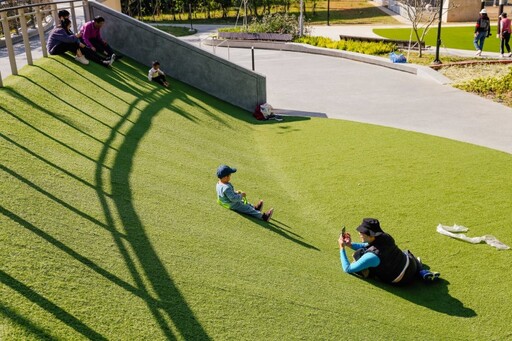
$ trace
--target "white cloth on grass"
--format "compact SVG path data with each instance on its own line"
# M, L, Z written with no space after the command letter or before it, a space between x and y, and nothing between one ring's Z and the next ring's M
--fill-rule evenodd
M437 232L446 236L458 239L471 243L476 244L484 242L500 250L506 250L510 249L510 247L501 242L491 235L486 235L479 237L468 237L464 234L461 234L461 232L467 232L469 229L463 226L457 225L449 226L445 226L440 223L437 227Z

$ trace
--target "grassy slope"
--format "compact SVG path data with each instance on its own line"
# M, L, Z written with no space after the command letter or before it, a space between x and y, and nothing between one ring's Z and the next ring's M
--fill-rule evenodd
M0 225L0 336L5 339L67 338L150 339L177 338L252 339L366 339L370 330L373 339L413 340L436 339L504 339L510 336L509 323L498 314L508 315L512 275L508 269L510 252L499 252L485 245L470 245L436 234L436 223L469 225L471 236L491 234L512 245L510 222L512 157L496 151L429 136L356 123L321 119L290 119L278 124L254 124L249 114L175 81L168 91L145 81L146 68L124 59L111 72L94 65L83 67L61 57L39 60L36 66L23 68L20 77L10 77L0 92L0 184ZM410 248L448 280L438 285L396 289L343 274L340 270L336 240L342 222L353 229L363 216L376 216L403 248ZM261 196L276 209L273 224L267 225L226 210L214 203L215 167L224 162L239 168L232 181L254 201Z
M473 44L474 34L474 26L467 26L465 27L442 27L441 33L442 47L458 49L471 50L475 49ZM411 32L411 29L373 29L374 33L386 38L395 39L409 40ZM496 29L493 25L491 33L492 33L491 37L485 39L484 46L484 51L499 52L500 40L496 38ZM425 38L426 45L436 46L437 34L437 27L432 27L428 32ZM415 39L413 33L413 41Z

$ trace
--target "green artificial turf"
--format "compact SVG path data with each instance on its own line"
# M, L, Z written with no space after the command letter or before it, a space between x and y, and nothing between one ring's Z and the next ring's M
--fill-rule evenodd
M448 48L468 50L475 50L473 43L474 37L474 26L466 26L462 27L442 27L441 32L442 48ZM411 35L411 28L394 28L392 29L373 29L374 33L385 38L392 39L409 40ZM485 39L484 46L484 51L499 52L500 46L500 40L496 38L496 27L491 27L491 36ZM437 26L431 28L428 32L425 38L425 45L436 46L437 36ZM412 36L412 40L415 41L415 37L413 32Z
M171 34L177 37L188 36L197 33L197 30L193 29L188 28L190 27L173 26L159 25L155 25L154 27Z
M509 324L511 291L510 251L499 251L488 246L467 244L435 233L437 223L468 225L470 237L491 234L511 246L512 155L468 144L400 130L338 120L287 118L282 122L256 123L248 113L174 80L168 90L146 81L147 68L125 58L110 71L96 65L80 66L70 58L45 58L22 69L19 76L8 78L0 90L0 336L1 340L71 339L152 340L177 339L330 340L504 340L511 337ZM445 278L439 284L397 288L342 273L336 239L343 223L350 232L365 216L377 217L402 248L411 250ZM270 225L225 209L215 202L216 167L223 162L238 168L231 181L253 201L264 197L266 206L277 209Z

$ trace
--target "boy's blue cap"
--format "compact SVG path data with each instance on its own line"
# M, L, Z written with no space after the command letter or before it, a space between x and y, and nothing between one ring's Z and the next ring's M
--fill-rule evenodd
M217 176L218 178L222 178L236 172L237 170L236 168L232 168L226 165L220 165L217 170Z

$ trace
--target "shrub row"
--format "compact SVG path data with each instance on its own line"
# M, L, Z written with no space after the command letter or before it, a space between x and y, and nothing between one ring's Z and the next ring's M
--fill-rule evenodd
M365 54L374 55L380 55L389 53L396 50L396 46L394 43L376 42L365 42L349 40L345 40L335 41L329 38L323 37L308 36L304 36L299 38L294 39L294 42L307 44L320 47L343 50Z
M509 73L502 77L483 77L474 79L458 84L454 84L454 87L470 92L481 94L494 94L499 95L507 93L512 91L512 69L510 69Z

